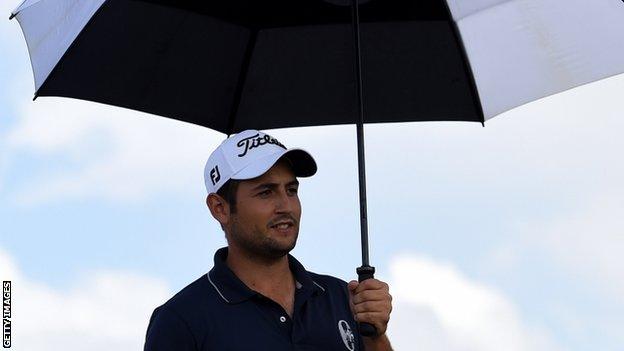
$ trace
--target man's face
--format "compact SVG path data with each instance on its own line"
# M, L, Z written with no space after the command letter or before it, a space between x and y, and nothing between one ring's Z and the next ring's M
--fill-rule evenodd
M263 175L257 178L240 182L237 190L236 213L231 214L227 229L229 245L234 245L252 255L263 258L272 259L283 257L295 247L299 229L299 224L301 213L301 207L298 195L298 182L287 162L282 160L277 163Z

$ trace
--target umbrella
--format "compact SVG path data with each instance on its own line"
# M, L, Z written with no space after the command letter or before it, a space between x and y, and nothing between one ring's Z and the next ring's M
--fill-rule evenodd
M357 269L360 280L372 277L375 269L369 265L363 123L426 121L485 121L519 105L590 82L624 72L624 3L610 0L581 1L499 0L302 0L297 2L285 0L176 1L164 0L142 1L118 0L25 0L11 15L19 20L27 42L35 79L36 96L72 97L125 107L201 125L229 134L250 128L260 129L354 123L357 131L362 245L362 266Z

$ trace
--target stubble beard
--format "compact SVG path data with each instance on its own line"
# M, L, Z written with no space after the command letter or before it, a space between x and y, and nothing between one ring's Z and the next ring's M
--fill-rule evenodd
M267 235L267 233L257 228L254 228L248 232L239 225L238 221L234 219L230 228L230 240L250 257L269 262L276 261L287 255L295 247L298 236L298 227L295 232L294 239L289 243L282 243Z

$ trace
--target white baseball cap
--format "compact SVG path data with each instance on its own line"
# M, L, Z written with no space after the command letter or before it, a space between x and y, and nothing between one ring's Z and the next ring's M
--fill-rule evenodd
M301 149L288 149L274 138L262 132L255 130L246 130L224 140L212 153L205 166L204 173L205 185L208 193L215 193L230 179L242 180L255 178L267 172L277 161L283 157L289 161L296 177L308 177L316 174L317 166L315 161L309 153Z

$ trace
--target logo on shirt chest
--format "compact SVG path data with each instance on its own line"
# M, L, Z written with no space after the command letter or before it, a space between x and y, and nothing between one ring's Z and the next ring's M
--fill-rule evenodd
M342 339L346 347L349 351L354 351L355 349L355 337L348 323L344 320L340 320L338 323L338 328Z

